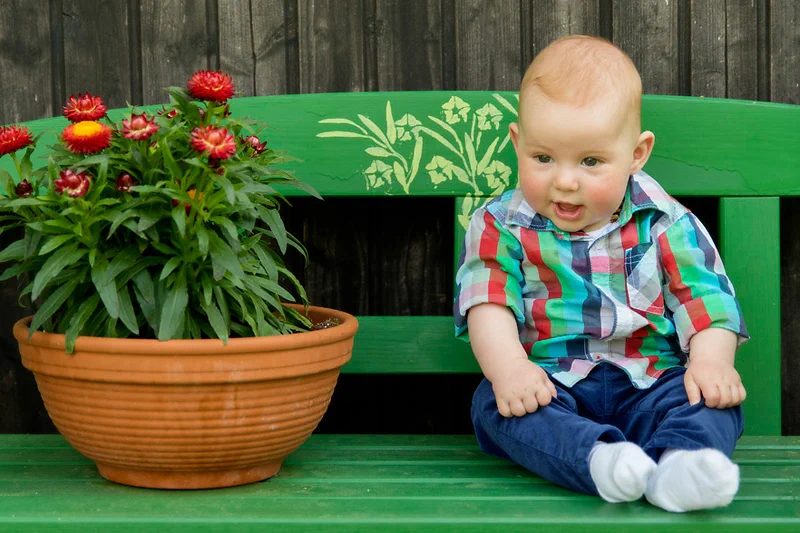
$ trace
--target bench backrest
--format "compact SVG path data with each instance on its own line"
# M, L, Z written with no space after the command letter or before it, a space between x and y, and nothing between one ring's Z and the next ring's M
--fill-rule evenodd
M231 101L232 113L268 122L275 130L267 133L271 148L286 150L301 161L294 165L295 173L325 196L443 196L453 198L455 234L453 256L455 265L470 214L493 196L515 186L516 164L507 125L516 120L517 95L510 92L390 92L295 95L239 98ZM712 196L720 198L720 250L740 301L752 340L739 349L736 363L749 392L745 408L749 435L780 435L781 390L779 197L800 195L800 106L689 97L646 96L643 105L643 128L654 131L657 139L653 155L645 168L674 196ZM350 373L467 373L480 371L467 343L455 339L452 317L372 316L361 318L352 361L343 370ZM34 133L63 128L64 118L28 122ZM109 112L116 121L123 110Z

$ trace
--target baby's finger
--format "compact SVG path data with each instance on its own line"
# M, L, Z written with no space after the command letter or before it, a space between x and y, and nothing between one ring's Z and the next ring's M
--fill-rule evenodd
M684 380L685 382L685 387L690 405L694 405L700 402L701 398L701 394L700 390L698 386L694 380L690 375L686 375Z
M537 411L539 406L537 399L535 394L528 394L523 400L524 407L527 413L533 413Z
M553 396L548 387L542 386L537 390L535 395L539 406L544 406L549 405L551 401Z
M716 383L712 383L707 385L703 388L701 388L702 394L705 399L706 406L713 408L717 408L720 404L721 396L719 388Z
M742 403L746 400L747 395L746 390L743 384L739 383L738 386L740 394L740 398Z
M741 402L740 391L739 386L735 384L730 386L730 405L727 407L732 407L740 404Z
M527 412L523 403L520 399L516 399L509 402L509 406L511 411L511 415L519 417L524 416Z
M554 384L548 378L547 383L547 385L550 392L551 392L552 396L557 398L557 390Z
M497 400L497 405L499 413L504 417L508 418L512 416L511 413L508 402L501 400Z

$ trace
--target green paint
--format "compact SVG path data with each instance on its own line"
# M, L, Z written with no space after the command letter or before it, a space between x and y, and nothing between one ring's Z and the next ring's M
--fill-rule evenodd
M735 287L751 340L740 347L736 357L736 364L748 393L744 405L747 435L781 435L781 351L780 288L780 235L779 198L762 198L722 198L720 208L721 252L728 274Z

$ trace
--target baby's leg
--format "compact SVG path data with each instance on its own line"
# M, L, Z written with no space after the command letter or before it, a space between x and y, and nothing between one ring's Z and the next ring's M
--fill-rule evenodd
M622 433L615 427L598 423L579 415L575 399L568 390L555 383L559 395L549 405L525 416L506 418L499 414L491 384L484 379L473 396L472 417L478 442L482 450L519 464L534 473L558 485L584 493L598 495L611 502L633 501L641 498L649 478L656 464L636 445L626 442Z
M642 442L644 450L653 457L660 457L657 470L648 483L645 495L650 502L667 510L675 512L721 507L731 502L738 489L739 481L739 469L729 458L743 429L742 408L715 409L706 407L704 402L690 406L683 381L684 368L672 369L663 375L652 388L639 393L635 401L636 416L628 415L632 426L624 432L632 440L637 440L633 435L637 430L635 419L640 418L640 426L649 425L646 418L653 420L655 427L648 441ZM621 410L632 414L634 406L628 405Z

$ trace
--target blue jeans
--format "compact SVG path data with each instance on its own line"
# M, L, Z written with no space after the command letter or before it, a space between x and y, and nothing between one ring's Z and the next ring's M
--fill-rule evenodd
M636 389L624 371L608 363L602 363L571 388L564 387L554 380L558 395L550 404L524 416L507 418L499 414L491 383L484 378L473 396L472 419L479 445L483 451L514 462L558 485L580 492L597 495L597 489L590 476L588 457L593 445L598 441L611 443L630 440L656 461L665 449L674 448L689 450L714 447L730 457L744 427L741 407L722 409L707 408L703 401L693 406L689 405L683 381L684 367L669 368L649 389Z

